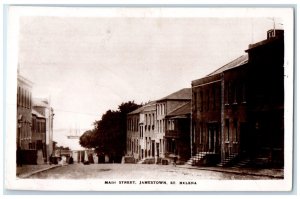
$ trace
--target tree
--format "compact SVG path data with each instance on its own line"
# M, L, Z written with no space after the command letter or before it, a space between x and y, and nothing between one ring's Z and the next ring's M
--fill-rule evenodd
M82 147L89 148L93 148L97 147L97 141L96 136L97 138L95 131L91 130L86 131L81 137L80 136L79 142Z
M105 154L109 155L111 160L115 162L120 162L123 155L124 155L126 148L126 144L127 114L132 111L140 107L142 105L138 105L133 101L129 101L118 106L118 111L109 110L104 114L102 116L101 120L95 121L93 130L86 131L80 138L80 145L87 148L94 148L98 154Z

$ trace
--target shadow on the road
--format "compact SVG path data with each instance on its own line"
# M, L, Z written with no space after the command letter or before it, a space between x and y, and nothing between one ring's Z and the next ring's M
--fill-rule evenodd
M110 169L98 169L98 171L103 172L112 170Z

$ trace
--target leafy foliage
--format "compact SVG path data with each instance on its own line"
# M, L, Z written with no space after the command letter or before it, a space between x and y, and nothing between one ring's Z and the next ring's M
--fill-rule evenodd
M126 149L126 144L127 114L132 111L140 107L142 105L138 105L133 101L129 101L118 106L118 111L109 110L104 114L102 116L101 120L95 121L94 124L94 129L86 131L80 138L80 145L86 148L95 148L96 152L101 155L102 154L106 154L110 156L115 162L120 162L121 158L124 154Z

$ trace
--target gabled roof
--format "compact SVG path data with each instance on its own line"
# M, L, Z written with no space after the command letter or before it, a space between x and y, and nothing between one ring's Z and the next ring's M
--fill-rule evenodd
M248 54L244 54L246 55L243 55L232 61L218 69L211 73L206 76L210 76L218 74L230 69L240 66L244 64L248 63Z
M191 102L189 102L179 107L173 111L168 114L167 117L183 116L191 113Z
M133 111L127 114L130 115L137 114L144 110L144 106L143 106L139 108L138 108Z
M33 86L33 82L19 73L18 73L17 77L18 81L23 82L21 83L28 85L26 86L32 87Z
M33 106L48 107L49 106L48 101L46 98L33 98Z
M156 101L152 101L148 103L143 106L144 107L143 111L151 111L156 110Z
M154 110L156 109L155 105L156 101L151 101L147 103L141 107L127 114L131 115L140 113L144 111L149 111Z
M192 98L192 92L191 88L184 88L167 96L158 100L158 101L167 100L188 100Z
M32 109L32 114L38 116L36 117L45 118L45 116L41 114L37 111L34 109Z

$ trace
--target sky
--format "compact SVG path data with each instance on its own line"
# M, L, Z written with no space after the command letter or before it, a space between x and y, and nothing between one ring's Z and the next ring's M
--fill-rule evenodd
M55 112L54 126L54 139L60 145L78 148L78 140L68 140L66 135L75 134L75 128L82 134L85 130L93 128L93 121L101 119L102 114L110 109L116 110L121 103L131 100L140 103L161 98L183 88L190 87L193 80L201 78L236 58L244 54L249 44L266 39L266 31L273 28L273 21L269 18L161 18L139 17L135 18L119 17L112 18L106 17L72 17L50 16L28 16L20 18L18 63L20 72L34 83L33 88L33 97L48 97Z

